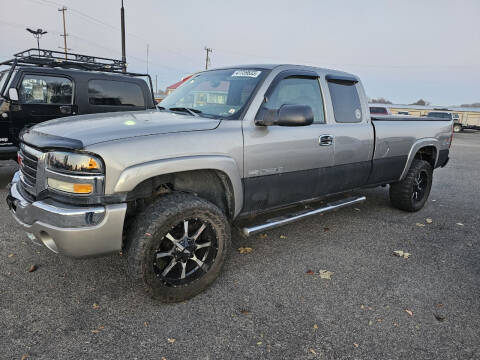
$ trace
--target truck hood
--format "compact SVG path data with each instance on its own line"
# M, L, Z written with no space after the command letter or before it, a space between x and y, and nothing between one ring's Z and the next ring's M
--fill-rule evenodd
M180 114L164 111L151 110L147 111L107 113L83 115L57 119L36 125L24 132L21 136L24 142L42 148L64 147L76 149L81 149L92 144L141 136L181 132L212 130L218 126L221 120Z

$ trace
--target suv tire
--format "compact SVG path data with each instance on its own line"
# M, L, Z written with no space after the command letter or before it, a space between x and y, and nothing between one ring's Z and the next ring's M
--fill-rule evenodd
M458 133L463 131L463 126L461 124L457 123L456 122L453 126L453 132Z
M149 206L139 215L130 228L126 249L128 256L128 267L130 276L137 282L142 284L147 293L152 297L163 302L177 302L186 300L205 290L218 277L226 257L230 242L230 227L226 217L219 208L208 201L192 195L183 193L174 193L163 196Z
M419 211L424 205L429 195L432 186L433 168L427 161L416 159L414 159L408 172L404 179L396 183L390 185L390 201L393 206L404 211L413 212Z

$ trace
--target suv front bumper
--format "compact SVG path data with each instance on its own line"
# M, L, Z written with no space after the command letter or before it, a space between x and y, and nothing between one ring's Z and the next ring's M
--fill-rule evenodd
M20 180L18 171L11 182L7 202L11 212L16 220L24 229L33 241L41 243L54 252L73 257L83 257L99 255L120 251L122 247L123 226L127 205L122 204L88 207L72 206L49 200L30 202L19 192Z

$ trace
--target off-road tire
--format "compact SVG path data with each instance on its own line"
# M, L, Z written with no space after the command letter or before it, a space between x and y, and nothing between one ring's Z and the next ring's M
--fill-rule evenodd
M161 197L139 214L130 227L126 248L129 274L134 281L142 285L146 292L154 299L167 303L184 301L200 293L213 283L220 273L226 257L230 243L231 232L227 218L218 207L208 201L187 193L173 193ZM154 270L155 265L152 264L157 248L175 224L186 219L198 218L209 222L217 240L216 256L208 270L199 277L186 284L176 285L167 284L158 277Z
M454 124L453 127L453 132L458 133L462 132L463 130L463 128L461 124Z
M391 204L395 207L404 211L413 212L419 211L424 205L428 198L432 186L433 170L432 166L427 161L416 159L414 159L408 172L404 179L396 183L390 184L390 188L389 191ZM420 176L426 176L426 183L421 199L415 199L414 194L416 187L416 182Z

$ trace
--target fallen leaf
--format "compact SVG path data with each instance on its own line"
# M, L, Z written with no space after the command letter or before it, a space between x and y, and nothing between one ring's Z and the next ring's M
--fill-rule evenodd
M145 321L144 324L145 327L148 327L148 322Z
M21 359L22 360L26 360L28 358L28 354L24 354Z
M282 235L280 235L280 239L286 239L287 237L288 236Z
M260 234L260 238L264 239L268 237L268 235L264 233L265 234Z
M373 321L371 320L370 319L368 325L371 326L373 325Z
M424 227L426 225L421 223L416 223L416 226L420 227Z
M426 222L430 224L434 221L430 218L426 218Z
M334 273L327 270L320 270L319 273L320 278L322 279L326 279L331 280L331 277Z
M10 258L14 256L15 255L12 253L7 256Z
M256 343L258 344L256 345L261 345L263 343L260 341Z
M100 330L102 330L106 327L102 326L99 326L98 329Z
M37 270L37 266L35 265L31 265L28 271L29 272L33 272Z
M398 327L398 323L394 322L393 321L393 326L394 326Z
M94 329L96 330L91 330L92 333L96 334L100 332L100 330Z
M357 343L353 343L354 347L357 348L359 347L359 344Z
M314 349L310 349L310 352L315 355L317 354L315 350Z
M396 250L393 252L395 256L401 257L405 259L408 259L411 255L410 253L402 251L403 250Z
M460 226L464 226L464 224L459 222L460 223L456 223L456 225Z
M167 338L168 343L173 343L177 340L175 338Z
M329 231L331 229L327 227L324 227L323 231L324 229L324 233L325 232Z
M240 313L244 315L248 315L250 312L249 311L245 309L241 309L240 312Z
M314 272L313 271L309 269L309 270L306 271L306 274L309 275L314 275Z
M247 254L252 252L253 250L252 248L248 247L242 247L238 248L238 250L240 253L241 254Z
M318 329L318 325L316 324L314 324L313 328L316 329Z
M362 211L358 208L354 208L355 211Z
M405 311L409 316L413 316L413 312L411 310L405 309Z
M97 309L101 307L96 303L95 302L92 306L92 308L96 310Z

